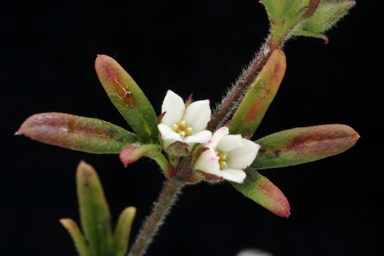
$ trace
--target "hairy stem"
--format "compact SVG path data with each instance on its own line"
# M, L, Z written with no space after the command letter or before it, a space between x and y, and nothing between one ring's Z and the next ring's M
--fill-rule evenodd
M175 178L170 178L165 181L162 190L158 198L157 202L155 202L154 207L151 213L147 218L144 223L135 241L130 250L129 256L142 256L145 252L152 241L153 237L155 236L163 222L169 211L178 197L180 193L181 189L185 184Z
M271 41L269 36L266 41L255 55L248 67L244 70L235 84L230 90L222 101L217 107L213 114L210 122L208 126L208 130L214 131L220 127L226 121L233 110L241 100L246 91L256 78L268 59L272 51L281 45L272 45Z

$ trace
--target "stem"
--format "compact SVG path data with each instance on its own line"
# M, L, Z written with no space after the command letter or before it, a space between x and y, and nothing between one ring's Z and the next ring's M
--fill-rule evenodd
M132 247L128 256L142 256L145 252L152 241L154 237L158 231L169 211L178 197L180 193L181 189L185 184L175 178L168 178L164 183L164 185L156 203L155 203L152 211L145 221Z
M276 45L271 43L271 36L269 36L266 41L259 50L254 57L247 68L244 70L239 78L216 109L212 116L210 123L208 125L208 130L214 131L220 127L227 119L230 114L232 114L233 110L239 103L248 89L251 84L252 84L263 67L274 49L281 47L281 45Z
M239 103L251 84L252 84L263 67L274 49L281 47L282 43L276 45L271 43L271 36L269 36L258 52L251 61L247 69L245 69L237 81L216 109L207 128L209 130L213 131L219 128L220 125L225 122L225 121ZM179 180L176 177L167 179L156 203L151 213L145 221L132 247L128 256L142 256L152 241L153 238L162 224L170 209L172 207L185 183Z
M248 67L244 70L239 78L216 109L212 116L210 123L208 125L208 130L214 131L224 124L224 123L233 112L233 111L241 101L245 93L257 77L257 76L264 66L273 51L280 48L283 48L285 42L290 38L291 34L299 24L300 20L299 17L307 15L311 16L316 9L320 1L315 0L311 3L310 12L306 13L307 9L303 8L297 15L295 22L286 26L284 19L279 21L280 24L276 24L271 21L271 31L265 42L251 61Z

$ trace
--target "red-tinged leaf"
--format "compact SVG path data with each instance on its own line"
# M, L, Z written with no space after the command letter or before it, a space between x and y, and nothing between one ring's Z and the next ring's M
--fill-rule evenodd
M137 135L141 142L159 144L159 131L157 125L157 116L151 104L141 89L127 72L111 57L104 55L99 55L96 59L95 64L95 68L100 81L109 97L112 102Z
M285 74L286 66L286 58L284 52L278 49L273 52L262 70L257 77L255 81L245 95L240 105L234 114L230 123L229 128L231 134L240 134L244 137L252 136L261 122L269 106L272 102L277 92Z
M139 141L136 135L120 127L105 121L97 119L84 117L62 113L50 112L52 113L42 113L31 116L22 124L16 134L20 135L24 135L40 142L80 151L102 154L116 154L120 152L121 148L125 145Z
M275 133L254 141L262 146L261 147L255 160L251 167L258 169L264 169L288 166L300 164L317 160L342 153L353 146L359 138L359 134L350 127L345 125L337 124L332 124L328 125L322 125L307 127L290 129Z
M246 178L242 184L231 182L234 187L245 196L249 198L280 217L289 217L290 213L290 206L288 201L284 194L281 191L281 190L265 177L256 171L250 170L247 174Z
M128 145L122 148L119 155L121 162L126 166L136 161L142 157L148 157L156 161L157 163L163 171L168 172L170 169L169 163L165 157L161 152L161 149L159 145L149 144L143 144L138 143L134 144Z

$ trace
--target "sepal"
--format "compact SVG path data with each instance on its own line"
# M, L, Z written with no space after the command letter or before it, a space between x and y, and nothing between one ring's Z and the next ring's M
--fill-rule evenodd
M188 156L189 154L189 146L187 143L180 141L175 141L175 142L169 145L165 150L169 155L177 157Z

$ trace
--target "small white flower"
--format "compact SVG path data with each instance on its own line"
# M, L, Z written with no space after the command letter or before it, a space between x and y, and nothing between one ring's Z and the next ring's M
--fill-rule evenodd
M209 104L209 100L196 101L190 104L186 108L183 99L172 91L168 89L168 91L162 105L162 113L166 112L158 126L163 142L164 148L166 148L171 144L177 141L187 143L190 149L195 143L205 143L209 141L212 135L211 131L205 130L211 116L211 110Z
M212 137L210 142L204 145L209 149L201 154L195 164L194 169L218 176L231 181L242 183L246 176L246 174L243 170L253 162L261 146L249 140L241 138L241 135L229 135L228 127L222 127L215 132Z

